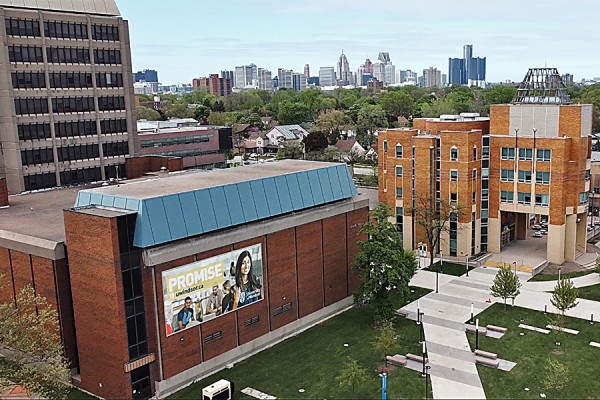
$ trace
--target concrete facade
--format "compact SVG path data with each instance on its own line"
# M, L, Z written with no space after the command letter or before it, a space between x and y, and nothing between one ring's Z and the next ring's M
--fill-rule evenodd
M4 50L0 54L0 139L4 153L0 157L0 176L6 176L10 194L56 186L102 180L117 176L117 167L123 177L125 173L125 157L136 153L137 148L133 88L128 23L120 17L113 1L81 1L81 13L65 2L53 2L60 9L50 9L47 2L22 2L24 9L15 4L0 3L0 38ZM18 24L26 24L27 29L21 30Z

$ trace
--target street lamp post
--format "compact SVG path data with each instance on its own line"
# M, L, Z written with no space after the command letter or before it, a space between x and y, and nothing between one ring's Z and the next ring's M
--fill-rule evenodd
M517 263L515 260L513 263L514 270L514 274L517 275Z
M440 255L440 270L442 274L443 272L443 254L441 248L439 253Z
M425 392L425 399L427 400L429 399L428 395L430 394L428 393L429 387L429 378L431 366L427 365L426 367L426 371Z
M558 270L558 281L560 284L561 278L561 267L559 267Z
M424 341L423 330L421 326L419 326L420 342L423 343ZM419 317L421 318L421 322L424 315L424 313L419 313Z
M379 375L382 377L382 390L381 397L382 395L382 400L386 400L387 398L387 373L385 372Z
M473 323L474 313L474 306L472 302L471 305L471 312L470 323Z
M420 325L420 314L421 316L420 309L420 300L417 300L417 325Z
M422 368L423 366L422 373L425 378L426 368L425 360L426 358L426 345L424 341L422 343Z
M469 275L469 257L467 254L466 259L466 274L468 278Z
M476 319L476 350L479 350L478 346L479 342L479 338L478 340L479 334L479 319Z
M439 275L439 269L436 269L436 293L438 293L438 287L439 283L438 285Z

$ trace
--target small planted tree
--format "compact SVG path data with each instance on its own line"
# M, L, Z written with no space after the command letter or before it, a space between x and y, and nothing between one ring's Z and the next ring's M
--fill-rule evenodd
M388 321L382 324L372 344L374 349L379 356L380 356L384 361L387 355L394 355L395 351L398 346L398 333L394 327L393 323Z
M543 382L543 386L545 390L551 392L552 397L556 398L558 394L561 390L565 388L569 380L569 370L564 364L557 360L552 358L547 358L545 365L545 374Z
M340 374L336 377L336 381L340 387L345 388L350 388L352 392L352 398L356 397L355 396L355 390L356 386L361 384L368 380L368 374L365 368L361 367L355 359L348 357Z
M373 304L376 310L375 315L376 324L392 320L395 313L394 305L391 300L391 291L396 292L398 298L402 301L409 295L409 282L416 272L418 262L414 252L404 250L398 233L395 226L390 220L392 216L386 203L381 203L371 213L369 221L365 223L360 233L367 236L366 240L357 242L361 249L354 262L352 268L358 271L362 282L354 294L354 302L360 306L367 303Z
M565 312L577 306L577 301L578 291L570 279L565 280L560 280L555 287L551 299L551 303L560 313L561 318L558 319L560 331L563 330Z
M520 293L521 284L516 274L512 273L509 267L502 267L497 273L493 281L493 284L491 288L491 296L503 298L504 302L504 309L506 312L506 302L508 298L516 298Z

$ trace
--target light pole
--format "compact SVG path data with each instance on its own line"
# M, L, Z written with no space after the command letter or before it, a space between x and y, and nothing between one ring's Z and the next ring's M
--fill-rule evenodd
M439 269L436 269L436 293L440 292L438 290L439 271Z
M439 253L440 255L440 270L442 274L443 272L443 254L441 248Z
M427 400L429 399L428 394L429 396L428 389L429 391L428 385L429 387L429 378L431 366L427 365L426 367L426 371L425 392L425 399Z
M479 319L476 319L476 350L478 350L479 339Z
M473 323L474 313L474 306L472 302L471 305L471 312L470 323Z
M417 325L420 325L420 314L421 316L420 309L420 300L417 300Z
M382 393L381 391L382 400L386 400L387 399L387 395L386 390L387 392L387 374L388 373L384 372L379 375L382 377Z
M515 260L513 263L514 270L514 274L517 275L517 263Z
M560 284L561 278L561 267L559 267L558 270L558 281Z
M425 362L426 356L426 345L424 340L422 343L422 368L423 366L422 374L425 378L426 370L426 366Z
M469 275L469 257L467 254L466 259L466 274L468 278Z

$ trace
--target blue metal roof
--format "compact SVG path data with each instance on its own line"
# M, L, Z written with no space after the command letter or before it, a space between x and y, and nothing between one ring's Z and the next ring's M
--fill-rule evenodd
M254 179L173 193L162 193L155 196L145 196L119 195L118 190L104 190L100 188L79 191L75 207L102 206L138 212L134 240L134 246L145 248L209 232L309 208L352 197L358 194L346 164L325 164L325 167L307 169ZM130 188L126 192L132 193L130 184L121 186ZM277 164L272 164L272 168L277 169ZM184 178L194 179L193 175ZM235 170L231 170L231 174L235 174Z

